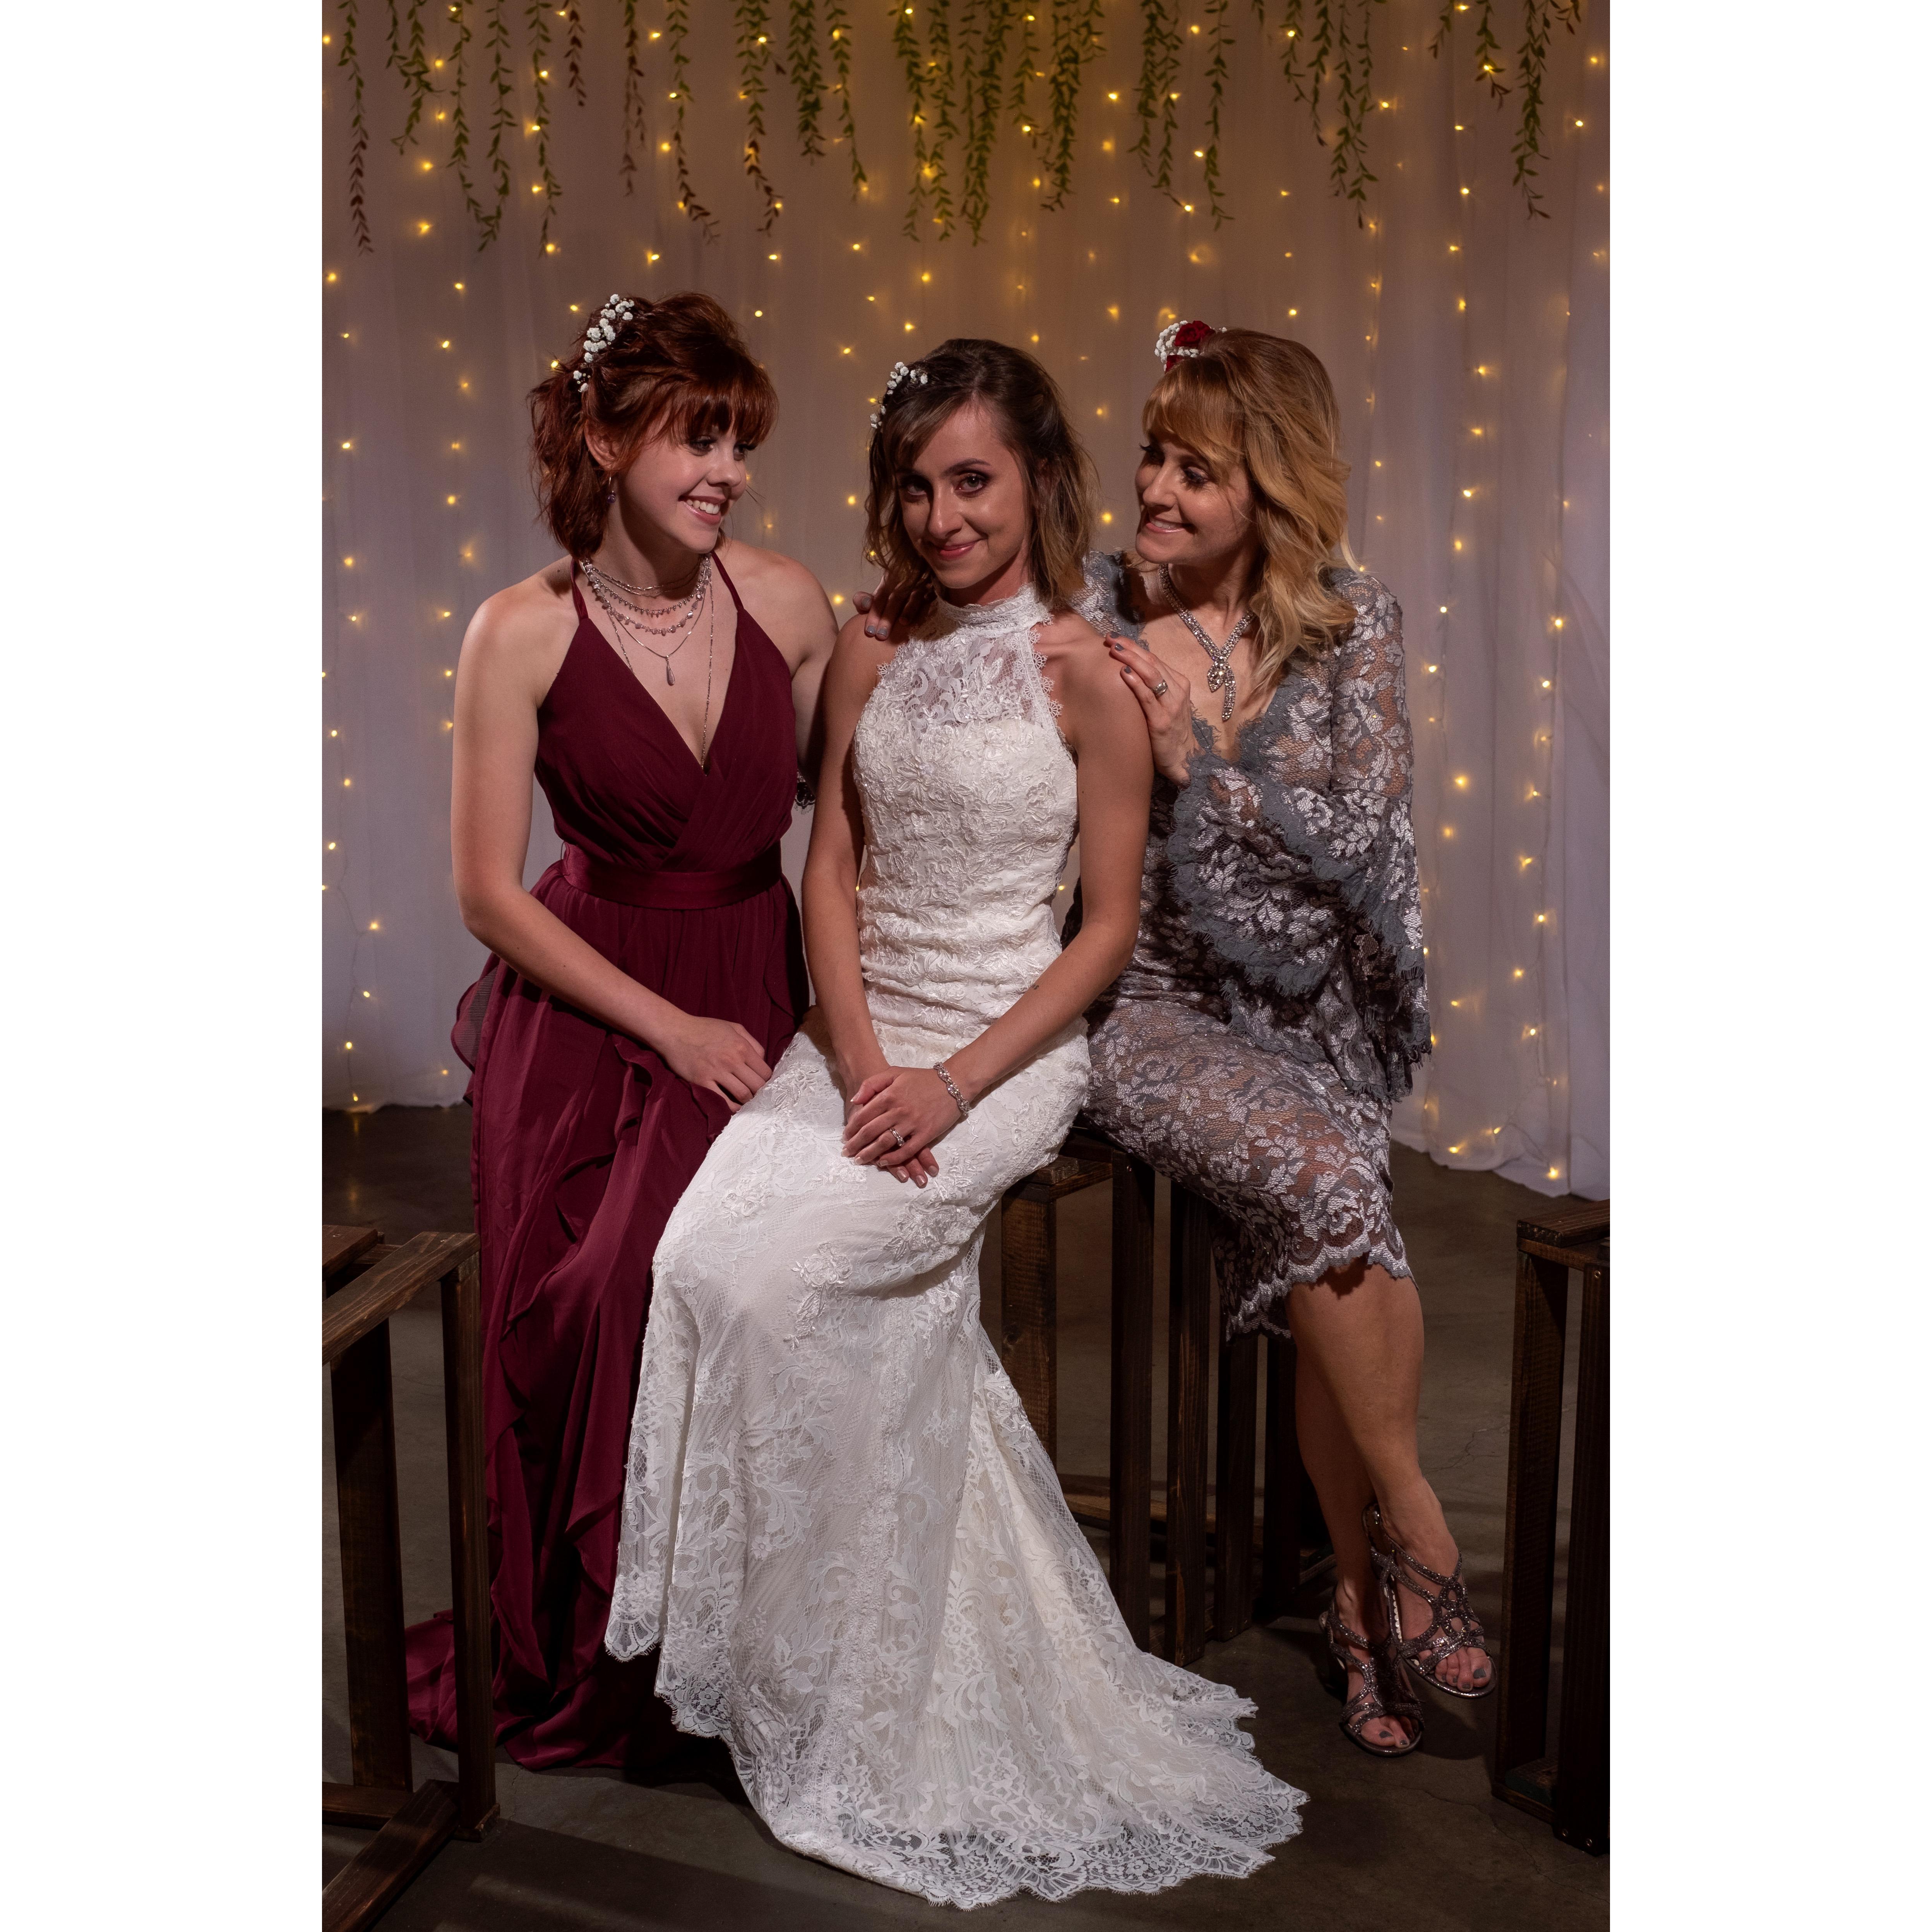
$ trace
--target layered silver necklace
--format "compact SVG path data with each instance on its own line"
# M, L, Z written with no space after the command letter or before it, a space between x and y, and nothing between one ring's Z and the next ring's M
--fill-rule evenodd
M632 641L662 663L668 687L675 684L671 660L688 639L706 604L711 580L712 558L707 554L700 561L692 590L664 610L650 610L637 602L638 597L662 594L655 585L633 586L603 570L586 558L579 565L596 601L610 619L626 662L635 674L627 644ZM645 640L647 637L674 637L678 640L667 650Z
M1177 593L1167 566L1162 565L1157 573L1162 590L1174 612L1208 655L1211 664L1206 681L1210 689L1224 692L1222 722L1232 721L1237 703L1236 680L1229 661L1236 644L1256 623L1252 611L1244 614L1218 648Z

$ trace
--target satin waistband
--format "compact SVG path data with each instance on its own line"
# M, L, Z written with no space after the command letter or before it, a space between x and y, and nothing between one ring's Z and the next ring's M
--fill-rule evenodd
M560 862L567 883L589 896L634 907L656 910L701 910L724 907L753 897L778 882L782 877L780 846L776 842L753 859L732 868L707 872L663 869L648 872L617 866L592 858L575 847L566 847Z

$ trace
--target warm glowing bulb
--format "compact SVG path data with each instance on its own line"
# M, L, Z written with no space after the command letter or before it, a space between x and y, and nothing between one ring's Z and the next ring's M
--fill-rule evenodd
M1100 519L1102 524L1108 524L1114 520L1112 512L1102 512Z
M352 446L351 441L345 440L340 443L340 448L344 451L350 450Z

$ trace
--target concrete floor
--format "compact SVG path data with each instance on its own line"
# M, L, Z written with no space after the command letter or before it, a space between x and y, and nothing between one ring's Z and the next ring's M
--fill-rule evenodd
M1609 1862L1569 1849L1537 1822L1491 1797L1486 1763L1495 1702L1468 1705L1428 1693L1422 1748L1397 1762L1375 1761L1346 1742L1315 1675L1320 1593L1310 1590L1293 1615L1210 1649L1196 1668L1257 1700L1252 1729L1262 1762L1310 1794L1301 1834L1249 1880L1200 1880L1150 1898L1091 1892L1052 1907L1025 1895L985 1910L979 1924L1088 1932L1130 1924L1499 1932L1596 1932L1609 1920ZM778 1845L745 1802L722 1746L694 1740L688 1760L648 1784L609 1772L531 1774L499 1754L500 1827L481 1845L450 1844L382 1920L385 1932L699 1932L725 1925L738 1932L866 1932L934 1922L942 1910L797 1856ZM1465 1552L1472 1599L1493 1631L1498 1611L1516 1216L1549 1204L1493 1175L1451 1173L1399 1148L1394 1152L1397 1208L1430 1324L1420 1427L1423 1460ZM467 1108L325 1115L324 1220L380 1227L392 1241L423 1229L470 1227ZM414 1621L448 1603L439 1320L430 1304L392 1324L406 1613ZM1070 1196L1060 1210L1060 1468L1074 1472L1106 1468L1108 1189ZM323 1778L347 1780L348 1748L331 1456L325 1447ZM369 1835L332 1827L322 1834L325 1880ZM453 1756L416 1744L416 1777L453 1776ZM989 1327L998 1316L997 1255L982 1269ZM1155 1468L1163 1468L1164 1400L1156 1393ZM1166 1240L1165 1188L1156 1239Z

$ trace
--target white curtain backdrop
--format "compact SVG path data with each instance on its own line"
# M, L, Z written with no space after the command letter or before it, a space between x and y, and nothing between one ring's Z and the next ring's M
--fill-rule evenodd
M1140 10L1112 0L1083 98L1072 196L1059 213L1042 213L1028 144L1001 133L986 241L910 242L901 233L912 144L886 25L855 8L854 112L869 189L854 202L843 144L813 164L796 156L782 82L774 82L764 155L784 205L768 237L746 178L730 9L694 8L687 135L696 190L722 226L711 243L677 210L663 75L650 68L651 134L629 196L620 184L621 50L616 8L586 7L586 106L552 82L550 153L563 187L544 251L527 99L511 146L513 190L500 239L479 254L432 98L424 146L398 153L404 98L364 22L368 205L374 253L356 253L346 206L350 92L326 46L324 920L326 1105L453 1103L466 1078L447 1043L456 1000L482 961L454 904L447 831L452 679L462 629L478 601L552 556L527 482L526 392L608 293L704 288L726 304L776 382L782 412L733 527L806 562L842 604L871 580L860 551L866 418L890 365L956 334L990 335L1034 348L1060 380L1102 473L1108 540L1131 537L1139 406L1157 370L1150 345L1166 321L1195 316L1297 335L1324 358L1342 399L1356 550L1405 607L1435 1054L1396 1121L1399 1137L1450 1166L1495 1169L1548 1193L1608 1192L1608 9L1592 0L1576 36L1554 35L1545 88L1544 219L1529 220L1510 176L1515 96L1498 111L1477 82L1468 33L1432 58L1437 0L1391 0L1378 14L1366 212L1330 194L1328 159L1240 8L1220 151L1231 219L1216 232L1200 194L1201 37L1184 33L1179 207L1154 190L1132 154ZM556 850L540 800L529 877ZM802 820L786 843L794 884L805 839Z

